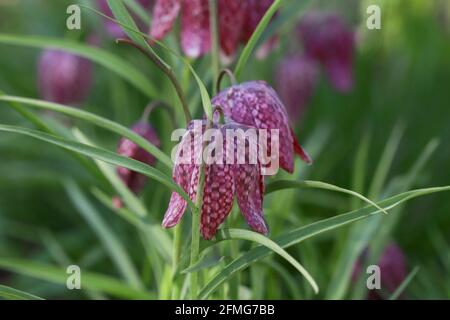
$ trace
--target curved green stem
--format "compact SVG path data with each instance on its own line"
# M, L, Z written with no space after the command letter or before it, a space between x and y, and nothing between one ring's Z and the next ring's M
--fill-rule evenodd
M152 53L133 41L128 39L116 39L117 43L122 43L130 45L136 48L153 62L159 69L165 73L173 85L179 99L181 103L186 121L188 124L192 119L189 110L182 88L177 79L172 69L165 64Z
M219 37L217 11L217 0L209 0L210 25L211 27L211 40L212 44L211 59L212 67L213 79L218 79L219 75L220 66L219 55ZM213 97L218 92L213 85Z
M233 72L229 69L225 68L220 73L217 79L216 87L216 91L219 92L220 92L221 84L222 81L224 76L227 75L229 78L232 85L234 85L238 84L238 82Z

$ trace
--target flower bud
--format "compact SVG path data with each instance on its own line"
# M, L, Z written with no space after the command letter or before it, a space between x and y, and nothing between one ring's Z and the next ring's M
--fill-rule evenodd
M38 84L41 97L45 100L63 104L76 104L84 101L88 94L91 86L92 76L92 66L91 62L84 58L65 51L52 49L47 49L40 55L38 66Z

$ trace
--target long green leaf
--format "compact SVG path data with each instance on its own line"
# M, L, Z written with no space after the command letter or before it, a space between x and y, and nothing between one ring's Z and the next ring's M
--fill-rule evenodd
M44 299L29 293L22 291L9 287L2 285L0 285L0 297L10 300L44 300Z
M119 177L116 172L113 168L107 164L99 160L94 160L98 167L114 188L118 193L125 204L138 215L142 217L147 215L146 209L139 199L137 197L125 184ZM80 142L84 144L96 147L78 128L73 128L72 131L76 139Z
M285 248L292 246L312 237L338 228L374 215L381 211L369 206L364 208L316 222L300 228L295 229L287 233L277 237L274 240L280 247ZM216 275L213 279L209 281L201 291L199 295L199 299L205 299L219 287L223 283L236 273L246 268L251 264L269 255L271 251L263 246L259 246L250 250L230 263ZM439 187L415 190L400 194L385 200L378 202L378 205L382 207L386 210L392 209L404 202L417 197L450 190L450 185L443 187ZM227 240L226 235L219 234L218 241Z
M183 189L173 182L171 178L162 173L158 170L148 165L130 158L124 157L100 148L96 148L76 142L40 132L35 130L14 126L4 125L0 125L0 131L11 132L21 134L35 138L79 153L92 158L101 160L114 165L128 168L160 182L172 190L180 194L188 203L192 207L194 206L188 195L184 191Z
M53 38L49 37L39 36L14 35L8 34L0 34L0 42L5 44L41 48L52 48L59 49L73 53L95 62L101 65L115 73L134 86L149 98L158 98L158 91L150 81L139 71L131 64L120 58L102 49L83 44L66 39Z
M363 196L356 192L333 185L326 183L318 181L313 181L307 180L303 181L289 180L278 180L268 185L266 189L266 194L268 194L279 190L295 188L314 188L327 190L340 192L348 194L356 197L362 200L375 207L379 210L386 214L388 213L372 201Z
M264 31L268 25L271 19L276 12L282 4L283 0L275 0L271 6L267 11L264 16L259 23L248 42L244 48L240 56L237 64L235 70L235 76L239 79L248 60Z
M131 140L144 149L153 155L160 161L171 169L172 165L171 159L159 149L144 138L131 130L115 122L86 111L80 109L74 108L59 104L42 100L19 97L16 96L0 95L0 101L4 101L12 103L20 103L26 106L30 107L50 110L65 114L69 116L84 120L101 127L114 132Z
M142 289L143 287L136 270L127 252L119 239L103 219L94 207L76 184L73 181L69 180L64 183L67 193L73 204L81 215L91 227L102 243L117 268L130 285L135 288Z
M126 284L111 277L82 270L81 271L81 288L84 288L105 293L119 298L132 299L154 299L155 295L145 291L132 288ZM0 269L28 276L58 284L65 285L69 274L67 274L65 269L51 265L20 259L2 257L0 260Z
M222 237L225 239L237 239L246 240L250 241L255 242L263 246L276 253L282 257L298 270L305 278L314 290L316 294L320 291L315 281L305 268L287 252L275 242L268 238L258 233L249 230L239 229L222 229L220 232Z

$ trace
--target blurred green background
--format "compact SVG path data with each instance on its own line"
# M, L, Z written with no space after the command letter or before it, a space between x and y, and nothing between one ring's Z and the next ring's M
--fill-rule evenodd
M350 94L342 95L334 91L325 79L321 79L305 115L295 126L300 140L314 156L315 164L309 168L297 162L297 176L332 183L367 195L387 145L393 147L393 155L382 188L375 198L383 198L403 190L400 186L432 140L440 142L407 189L447 185L450 181L450 0L379 0L313 1L310 6L340 12L358 32L358 48L354 66L355 86ZM89 194L93 186L112 196L113 192L107 182L96 179L67 153L53 146L14 134L0 133L0 283L48 298L98 298L105 297L95 290L69 291L62 285L41 277L31 277L24 272L11 272L4 259L16 258L27 261L63 266L74 263L94 272L120 278L120 273L111 263L109 252L98 233L69 196L63 182L68 178L75 180L106 224L118 238L128 253L147 287L159 291L154 265L148 261L136 230ZM447 192L415 200L402 208L385 236L378 228L370 238L379 241L395 240L405 252L409 271L418 265L421 269L406 290L407 297L417 299L450 299L450 203ZM131 48L117 46L105 33L100 18L94 13L82 10L82 32L68 32L65 27L67 5L75 2L60 0L0 0L0 34L39 35L80 40L92 33L98 34L101 47L127 60L148 76L159 89L164 100L177 103L170 84L158 70ZM290 228L349 211L355 203L348 197L315 190L285 192L282 197L268 195L265 207L268 221L274 235ZM105 68L95 65L95 86L82 108L128 126L137 120L149 101L142 93ZM326 297L348 241L352 225L310 240L290 250L316 278L322 290L319 298ZM0 43L0 90L10 95L38 98L36 77L37 61L40 50ZM242 273L242 284L253 298L313 298L307 288L298 297L283 289L286 285L278 273L263 263L258 263L248 272ZM292 27L282 32L280 47L264 60L251 59L245 70L244 79L263 79L274 85L275 66L291 48ZM165 211L169 195L167 190L150 180L141 196L150 213L152 222L159 223ZM115 150L119 137L80 121L45 113L46 118L67 122L78 127L95 143L111 150ZM174 125L164 110L155 110L150 120L160 135L163 149L168 153L173 145L169 139L172 129L182 126L182 115L176 107L178 123ZM194 81L188 78L181 64L162 53L174 67L178 76L182 78L191 105L200 117L201 105ZM382 9L382 29L371 31L366 28L366 7L377 3ZM31 125L4 103L0 103L0 124ZM204 81L211 87L211 78L209 56L192 63ZM258 271L267 278L261 291L254 287L252 279ZM338 298L355 297L351 284L349 289ZM358 162L358 156L366 146L368 157ZM175 47L178 43L171 37L165 42ZM94 1L86 0L79 2L94 7ZM295 279L300 277L288 268ZM362 183L356 191L358 177ZM236 219L239 226L243 219Z

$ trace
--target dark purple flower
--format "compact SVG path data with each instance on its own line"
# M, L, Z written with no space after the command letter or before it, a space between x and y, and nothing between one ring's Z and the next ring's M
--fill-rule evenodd
M121 155L153 166L155 163L155 157L149 153L132 141L123 137L119 143L117 153ZM121 179L131 191L137 194L141 191L144 186L147 179L144 175L123 167L117 167L117 173ZM133 131L143 137L154 145L159 146L160 142L156 132L147 122L139 121L132 128Z
M171 31L174 23L181 10L181 45L185 54L191 57L198 57L208 52L211 47L211 41L209 15L209 7L208 0L156 0L153 13L153 18L150 33L151 37L157 40L161 40L167 33ZM241 42L246 43L264 14L273 2L273 0L256 1L254 0L218 0L218 20L220 39L220 45L223 53L227 56L233 55Z
M320 62L323 66L331 82L335 89L341 92L349 92L353 86L352 68L355 43L355 36L353 31L348 27L340 16L336 14L313 11L307 14L303 17L298 26L298 35L303 44L306 55Z
M61 50L47 49L40 55L38 66L38 84L41 97L45 100L63 104L77 104L83 101L88 95L92 79L92 65L90 61L79 56Z
M127 37L121 26L113 21L109 20L105 18L104 23L106 30L112 37L116 38L120 38ZM106 0L97 0L98 7L102 13L110 17L114 18L113 14ZM138 2L143 8L148 9L153 5L154 0L138 0ZM142 22L138 17L134 17L138 22L139 27L144 27Z
M264 183L259 163L251 164L247 159L245 163L238 164L235 152L237 141L227 141L225 131L239 129L245 130L248 128L233 122L229 122L224 125L214 125L212 129L219 129L224 138L223 145L223 153L217 157L222 159L222 163L213 162L205 164L205 181L203 193L203 203L201 211L201 223L200 228L203 238L208 240L213 238L218 228L230 213L235 195L240 209L249 226L254 230L264 234L268 232L263 216L262 206L264 190ZM195 139L205 133L205 121L195 120L201 124L196 126L193 121L188 125L188 130L182 138L177 150L177 156L173 172L173 179L189 196L191 200L195 200L198 188L200 166L196 161L201 153L201 139ZM167 228L175 226L181 219L185 211L187 203L179 194L174 192L171 197L168 208L165 214L162 225ZM227 160L227 153L233 151L234 163L230 164ZM246 158L251 150L246 149ZM188 161L181 159L189 157ZM234 148L229 151L232 144Z
M277 91L286 107L290 118L296 120L304 113L306 107L310 100L315 88L318 74L318 69L316 63L308 57L299 55L286 56L278 65L276 72Z
M385 247L377 264L379 266L381 274L381 290L391 295L400 286L407 276L407 269L406 258L402 250L396 243L392 242ZM366 251L359 260L355 263L352 277L353 281L356 281L361 273L364 258L369 253ZM369 299L382 299L383 297L375 290L370 290L368 296Z
M294 169L294 153L299 154L304 161L310 163L311 159L298 143L289 124L289 119L284 106L275 91L264 81L251 81L230 87L224 90L212 99L212 104L221 107L225 115L237 123L261 129L278 129L280 139L279 143L280 153L279 158L280 166L288 172L292 173ZM268 154L271 154L269 142L268 149ZM268 136L270 142L270 130Z

